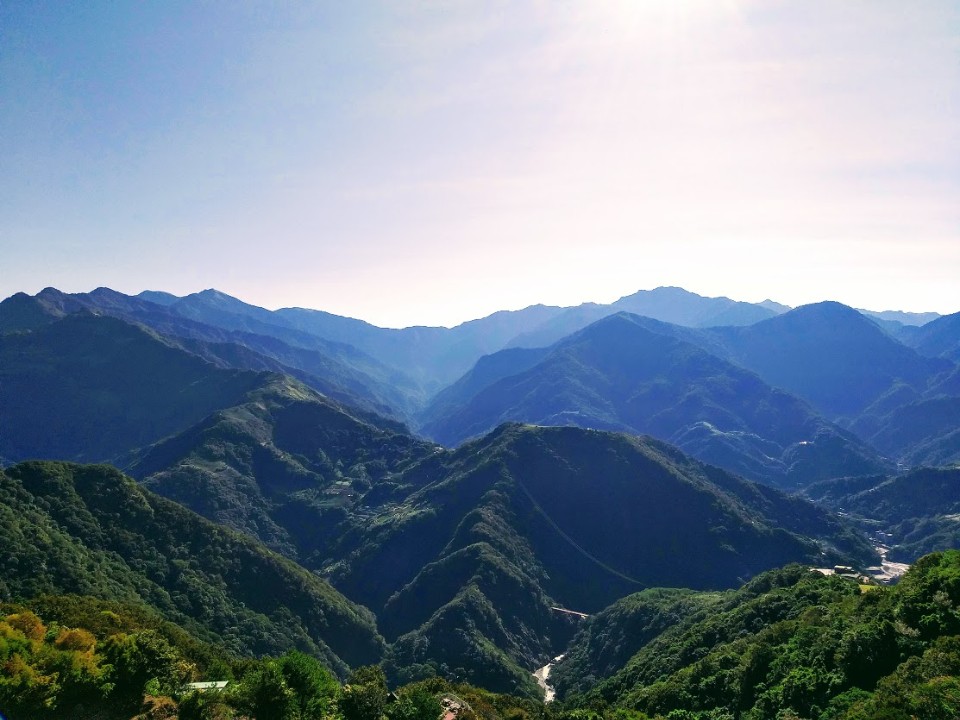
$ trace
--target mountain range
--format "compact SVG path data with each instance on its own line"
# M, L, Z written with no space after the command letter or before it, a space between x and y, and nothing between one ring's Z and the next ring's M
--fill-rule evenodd
M555 652L570 634L569 620L549 609L557 604L595 610L638 586L680 583L697 587L729 586L766 568L799 558L822 564L850 557L865 565L874 562L870 546L837 520L808 504L692 461L667 445L616 434L577 429L506 425L484 438L452 451L362 421L298 383L276 377L246 400L151 448L129 469L149 489L249 535L329 578L338 590L377 613L381 632L391 642L390 667L429 674L442 666L462 665L471 681L498 688L522 688L531 681L524 669ZM462 627L475 628L475 634L460 635Z
M786 487L835 476L875 472L884 465L879 455L852 435L822 418L800 399L764 383L759 376L704 350L671 332L673 328L621 313L595 323L554 345L547 353L503 351L508 357L485 359L484 386L475 373L438 396L437 407L427 409L424 433L451 445L509 419L548 425L575 425L650 434L669 441L697 457L758 480ZM488 371L496 363L498 372Z
M770 302L754 305L667 288L638 293L607 306L545 307L500 313L453 328L387 329L309 309L263 310L212 290L181 298L155 291L132 297L103 288L87 294L18 294L0 303L0 439L6 543L26 553L0 577L0 599L66 592L146 604L205 640L222 637L233 653L262 654L296 646L317 656L342 675L359 664L381 661L393 681L412 681L438 674L532 697L539 693L529 671L565 649L581 622L556 608L607 615L578 656L606 676L619 672L640 644L731 597L723 591L786 563L874 565L878 531L894 546L889 557L909 558L952 545L951 470L911 467L960 461L960 371L952 354L953 315L915 327L829 302L792 309ZM587 688L583 666L573 665L570 688ZM599 641L626 628L634 639L610 645ZM933 504L907 503L913 490L938 499ZM663 586L708 592L658 591Z
M504 406L491 405L463 427L457 422L439 429L448 417L470 418L478 415L470 403L491 383L530 369L536 356L552 347L499 349L522 342L518 338L573 310L535 306L522 311L500 313L453 328L414 328L390 330L316 311L294 309L270 312L211 290L182 298L151 292L135 298L102 288L88 294L66 295L50 288L34 297L16 295L0 304L0 328L27 330L84 310L138 324L176 346L225 368L282 372L357 410L391 419L443 442L455 442L487 430L504 420L539 421L538 412L510 414L518 399ZM958 453L953 432L960 378L956 363L946 356L929 357L899 342L871 318L832 302L792 310L767 302L749 311L768 319L737 327L689 327L646 319L634 322L649 332L687 342L728 363L723 372L753 371L768 387L760 394L784 390L810 405L834 446L821 458L806 444L799 465L789 447L799 442L817 444L818 432L794 434L787 442L744 418L740 410L730 422L712 423L703 408L684 413L699 402L689 397L666 428L643 430L679 443L700 457L756 479L789 485L860 470L842 464L857 456L874 467L861 467L866 473L881 470L873 450L894 460L950 462ZM744 305L722 298L704 298L673 287L635 294L603 308L628 307L691 323L708 322ZM586 393L576 391L567 406L555 409L570 421L594 427L638 430L612 407L624 399L605 395L613 387L608 379ZM922 413L929 429L905 444L886 440L903 436L898 430ZM934 321L941 344L956 331L949 315ZM595 379L604 376L602 367L579 366ZM634 380L638 386L655 380L638 371ZM687 380L673 368L673 384ZM835 424L856 435L856 440L836 429ZM873 449L850 448L865 441ZM797 424L796 417L777 421Z

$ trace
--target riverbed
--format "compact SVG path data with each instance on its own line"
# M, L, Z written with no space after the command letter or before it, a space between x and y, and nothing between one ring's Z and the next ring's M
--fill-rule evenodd
M555 690L549 682L549 678L553 665L563 659L564 655L562 654L555 658L549 663L535 671L533 674L537 682L544 691L544 702L549 703L553 701L555 697Z

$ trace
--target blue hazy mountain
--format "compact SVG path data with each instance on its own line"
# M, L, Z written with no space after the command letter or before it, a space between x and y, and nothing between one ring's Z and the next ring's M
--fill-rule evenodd
M804 496L861 524L865 530L880 534L884 544L890 546L889 556L892 561L914 562L921 556L931 552L956 548L960 542L960 466L949 467L921 467L902 474L833 479L814 484L803 491Z
M690 339L711 343L695 331L623 313L605 318L554 345L548 351L508 350L482 360L472 372L438 396L422 417L424 433L450 446L509 420L546 425L566 425L649 434L677 445L696 457L757 480L788 487L828 477L874 471L885 466L876 453L850 433L830 423L797 397L767 385L759 376L701 348Z
M9 462L37 458L92 461L117 460L130 451L190 426L217 409L235 404L262 380L259 372L221 369L166 342L147 331L116 319L82 312L69 315L32 331L0 335L0 456Z
M149 329L163 336L168 344L175 344L222 367L283 372L294 376L334 399L399 420L407 419L415 406L419 407L418 391L410 380L353 347L290 330L264 334L216 326L193 320L173 310L170 304L163 305L103 288L84 294L66 294L52 288L48 288L32 297L20 293L0 303L0 333L38 328L65 316L82 311L115 317Z
M910 327L918 327L923 326L941 317L940 313L932 312L917 312L895 311L891 310L885 311L874 311L862 309L858 309L858 311L872 318L888 322L895 323L901 326Z
M755 372L771 385L784 389L808 401L828 418L851 421L885 395L903 386L921 394L941 375L954 369L953 362L924 357L894 339L861 313L840 303L824 302L799 308L748 327L732 328L714 328L703 331L724 346L727 358Z
M734 326L748 325L784 312L790 308L769 300L756 304L734 301L725 297L714 298L704 297L677 287L660 287L653 290L642 290L618 300L608 305L589 303L567 309L555 317L512 339L509 345L520 347L541 347L548 346L604 317L620 312L626 312L677 325L688 327Z
M949 315L943 316L908 333L903 333L901 337L903 342L921 354L930 357L942 357L950 359L956 362L960 362L960 312Z

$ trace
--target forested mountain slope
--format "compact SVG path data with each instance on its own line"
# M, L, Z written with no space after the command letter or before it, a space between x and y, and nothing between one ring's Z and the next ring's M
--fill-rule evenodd
M251 389L263 381L264 376L257 372L219 369L200 358L182 351L155 335L114 318L75 313L32 331L0 335L0 457L10 461L39 458L97 461L120 458L131 450L191 426L218 408L234 405Z
M705 617L694 611L643 645L619 672L571 702L573 707L623 709L649 716L706 720L725 716L754 720L778 717L810 718L814 720L858 720L876 718L950 720L960 712L960 584L960 551L925 556L895 587L861 589L855 582L837 577L825 577L797 565L762 575L715 605ZM575 640L575 649L591 643L589 628ZM571 659L582 653L573 649Z
M824 507L840 512L860 523L864 530L874 533L890 546L889 559L902 562L911 562L932 551L960 547L960 467L918 468L900 475L844 478L817 483L805 489L803 494Z
M273 375L234 405L212 414L198 424L147 449L129 471L150 488L193 509L211 519L247 533L288 556L316 567L316 556L336 533L348 510L375 483L387 482L404 468L440 450L436 446L393 429L374 424L290 378Z
M723 343L730 359L755 372L772 385L786 390L804 399L831 419L845 418L851 421L881 398L902 385L920 396L938 375L952 370L954 366L949 360L926 358L890 337L873 322L855 310L835 301L804 306L748 327L734 328L712 328L703 332Z
M49 462L31 462L15 465L0 474L0 545L18 552L1 556L0 595L5 599L67 593L144 603L204 638L215 640L232 651L250 654L280 653L295 646L323 658L335 670L379 660L384 648L372 614L347 600L326 582L248 538L206 520L179 505L150 493L111 467Z
M903 336L904 343L915 349L923 355L930 357L942 357L950 359L956 362L960 362L960 312L938 318Z
M412 381L351 346L326 340L288 328L265 334L244 330L242 323L228 323L226 327L211 325L180 314L171 303L159 304L101 287L89 293L65 294L51 287L32 297L20 293L0 303L0 333L12 330L33 330L71 314L85 311L114 317L147 328L163 337L168 344L176 345L223 367L287 372L333 398L369 410L397 418L405 418L422 402ZM261 323L260 330L274 328Z
M759 377L687 341L692 332L623 313L603 319L551 347L548 352L510 350L485 359L476 370L441 395L425 414L424 432L450 445L509 420L548 425L570 425L650 434L670 442L701 459L757 480L784 487L796 487L816 479L877 471L885 466L875 452L852 435L829 423L798 398L768 386Z
M507 427L453 452L369 427L289 385L259 396L157 447L135 469L152 489L268 542L310 567L322 570L344 594L374 610L392 647L390 668L403 678L460 665L471 679L501 689L530 688L526 668L559 650L571 626L548 608L554 604L594 611L638 587L670 584L726 588L762 570L796 559L820 563L851 557L871 564L871 548L836 520L803 501L791 499L692 461L668 446L627 436L569 428Z

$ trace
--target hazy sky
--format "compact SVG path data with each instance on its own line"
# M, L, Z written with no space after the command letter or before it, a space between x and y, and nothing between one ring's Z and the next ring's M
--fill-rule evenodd
M0 0L0 297L53 285L67 291L164 289L181 295L212 286L265 307L309 306L389 325L446 324L535 303L607 302L642 288L676 284L701 294L799 304L828 298L871 309L960 311L960 4L954 0L639 0L564 2L127 2Z

